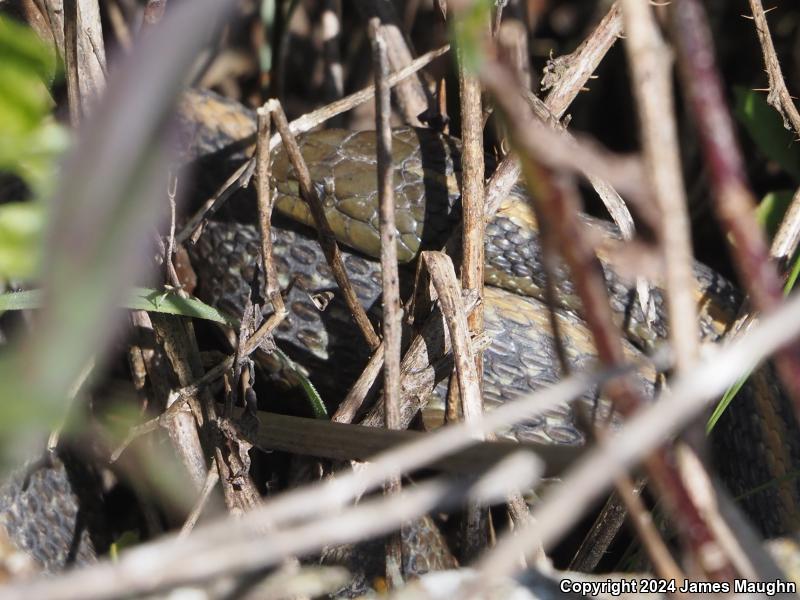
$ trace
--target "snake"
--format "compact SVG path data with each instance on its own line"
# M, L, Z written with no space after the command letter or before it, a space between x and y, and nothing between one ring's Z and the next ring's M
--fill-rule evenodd
M518 182L501 202L498 211L485 225L484 329L491 342L483 353L483 398L487 408L557 383L563 376L557 353L559 343L571 371L591 368L598 362L592 336L581 317L580 301L564 266L545 271L536 217L524 182ZM299 194L296 174L280 146L272 155L271 184L276 214L272 226L273 257L289 315L273 333L277 344L293 360L302 365L325 400L334 405L359 376L370 356L370 349L360 337L317 240L309 207ZM798 529L800 486L793 475L800 460L800 432L787 399L768 364L752 373L709 437L709 460L745 513L766 537L775 537ZM327 129L301 135L298 142L326 216L342 248L342 258L356 295L374 324L380 324L381 291L380 244L374 132ZM392 147L398 254L405 294L409 294L415 262L422 249L441 249L460 221L460 141L443 133L406 127L392 130ZM13 478L0 489L0 523L15 543L47 570L86 559L87 535L75 540L79 504L63 465L58 462L33 479ZM189 249L200 299L239 316L259 276L260 233L253 221L256 210L253 190L240 190L219 213L209 216L198 239ZM250 155L256 129L255 113L241 104L206 91L186 91L178 111L181 136L194 169L184 177L189 196L204 199ZM625 355L641 365L633 377L646 397L655 399L664 377L646 357L668 336L664 292L656 285L651 288L652 314L644 314L635 286L617 273L612 255L603 243L596 244L613 314L624 336ZM501 433L513 439L576 446L587 443L580 417L609 411L599 389L591 389L576 404L565 405ZM694 265L699 330L705 343L718 343L732 327L743 299L734 284L698 261ZM424 423L440 421L447 384L442 381L418 400ZM601 240L619 240L613 224L582 214L583 224ZM44 496L59 498L62 524L54 526L53 510L26 510ZM551 277L557 303L547 303L547 277ZM332 298L323 311L314 300L321 293ZM73 532L68 546L55 530ZM551 328L554 321L558 323L558 345Z

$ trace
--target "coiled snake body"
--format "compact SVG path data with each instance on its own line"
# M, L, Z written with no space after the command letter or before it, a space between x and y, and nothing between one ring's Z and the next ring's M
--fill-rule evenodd
M524 187L514 187L486 229L485 328L493 340L484 354L484 396L487 407L561 379L543 292L545 283L536 225ZM752 376L715 428L711 439L714 467L765 535L773 536L797 529L799 488L792 474L800 459L800 436L793 413L769 368L763 368ZM273 227L275 260L284 285L294 278L304 282L290 291L287 305L294 314L276 335L287 350L308 368L322 388L340 394L362 369L369 352L359 340L348 311L339 297L321 314L306 293L337 289L312 231L289 224ZM361 302L378 317L380 278L379 264L370 258L379 254L374 133L330 130L300 136L301 148L331 224L340 242L360 252L345 252L345 262ZM459 198L459 143L446 136L409 128L395 130L393 140L399 259L412 260L421 247L440 247L457 222ZM253 226L220 222L210 223L193 254L205 299L240 310L258 259L258 234ZM634 356L650 348L667 334L662 291L653 289L655 320L647 324L632 286L617 276L599 249L611 305L626 336L626 349ZM742 297L726 279L698 262L694 269L701 333L706 341L717 341L732 324ZM221 137L240 140L254 131L253 119L237 105L205 94L187 102L186 119L196 129L198 138L215 142L210 155L222 149ZM557 269L558 321L570 368L579 369L596 361L592 338L579 316L580 306L566 272ZM509 433L517 437L559 444L582 444L572 407L566 406ZM280 151L272 158L277 210L296 223L313 224L308 209L300 198L287 157ZM606 237L615 237L613 227L586 216L586 223ZM642 385L652 395L656 372L643 368L639 374ZM215 135L208 135L209 115L216 115ZM583 399L594 408L594 394Z
M484 354L484 397L488 406L558 381L560 375L546 304L542 301L545 282L536 227L523 187L514 188L486 229L485 328L493 341ZM276 207L288 220L276 219L272 230L275 258L282 285L293 284L285 299L291 314L275 334L284 351L306 367L325 398L340 398L362 369L370 353L359 337L312 231L310 215L297 190L286 155L279 151L273 158L273 184L277 194ZM741 506L768 537L797 529L798 484L790 475L800 460L800 435L791 411L767 367L753 375L714 430L712 445L715 467L735 496L743 495ZM358 297L372 317L379 318L380 265L369 257L379 253L374 134L331 130L301 136L301 146L330 222L340 241L355 251L344 251L344 260ZM402 129L394 132L395 187L397 201L398 253L402 261L412 261L421 247L439 247L458 222L459 147L454 139L424 130ZM239 315L254 278L259 254L258 233L252 224L210 221L190 255L199 279L198 295ZM211 174L224 178L242 158L241 151L256 129L254 115L240 105L206 93L188 92L180 112L193 157L199 157L198 182ZM604 264L611 305L626 334L626 350L635 357L666 335L662 292L653 290L656 319L648 325L631 287ZM707 341L715 341L726 331L735 316L741 297L729 282L703 265L695 265L701 331ZM566 272L557 271L557 317L570 368L580 369L596 361L591 336L579 317L580 307ZM516 428L508 435L559 444L582 444L584 435L575 425L573 407L566 406ZM323 313L314 305L308 294L334 290L333 300ZM642 367L638 375L644 389L653 397L656 372ZM43 562L48 549L22 540L20 545ZM613 238L613 228L586 216L592 227ZM0 494L0 525L12 505ZM581 401L596 409L595 392ZM433 406L441 396L441 387L433 395ZM249 200L235 197L230 202L238 205ZM746 493L773 482L755 493Z

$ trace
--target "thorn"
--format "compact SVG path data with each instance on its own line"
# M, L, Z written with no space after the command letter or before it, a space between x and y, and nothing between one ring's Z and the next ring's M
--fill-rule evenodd
M748 20L754 20L754 18L752 15L748 15L742 14L741 17Z
M769 92L770 90L770 88L753 88L752 91L759 92Z
M770 12L778 8L776 7L778 6L774 6L768 9L765 9L764 12L765 15Z
M589 79L597 79L600 77L596 75L591 75L590 74Z

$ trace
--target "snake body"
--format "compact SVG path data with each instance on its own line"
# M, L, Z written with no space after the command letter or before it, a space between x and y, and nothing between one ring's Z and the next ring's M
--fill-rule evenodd
M487 407L556 382L561 378L544 295L545 281L537 228L525 187L516 185L485 229L485 329L493 341L484 354L484 396ZM358 338L349 313L338 294L323 313L309 300L309 294L337 289L312 230L309 209L298 196L296 178L285 154L279 150L273 156L272 183L277 211L288 218L272 226L275 258L283 284L300 279L286 298L292 314L276 334L279 343L312 372L312 381L339 398L365 365L369 350ZM712 463L748 515L768 537L797 529L800 489L793 473L800 462L800 432L790 407L768 366L754 373L719 422L711 438ZM377 322L380 309L380 265L372 259L379 254L374 132L328 130L299 136L299 144L335 235L347 248L343 258L360 301ZM392 132L399 260L412 261L421 248L440 248L458 222L460 162L458 140L426 130L404 128ZM200 283L199 293L209 301L239 312L253 279L258 257L258 233L252 225L211 221L192 254ZM200 154L240 158L241 140L255 132L252 114L237 104L206 93L187 98L183 113L197 138L215 142ZM613 311L625 335L625 347L630 357L641 356L667 335L663 293L656 287L652 291L655 319L647 321L631 285L616 274L600 243L598 249ZM704 265L694 263L700 330L705 342L717 342L733 322L742 298L732 283ZM580 303L566 271L557 267L555 275L558 301L556 313L570 369L582 369L597 362L592 337L580 318ZM516 427L509 435L541 442L576 445L585 442L571 406L565 406L541 418ZM653 398L657 379L654 369L644 366L637 375L646 395ZM610 224L585 216L587 227L605 240L618 237ZM581 399L590 414L598 408L595 390ZM429 406L441 406L442 385L430 400ZM246 195L233 202L247 202Z
M486 228L485 329L493 341L484 354L484 399L488 407L554 383L561 378L547 307L542 299L545 282L537 231L525 188L516 186ZM361 371L370 353L360 340L315 237L307 208L297 195L297 185L285 155L279 151L273 157L273 182L277 209L285 218L275 220L272 230L276 265L283 287L292 284L285 300L291 314L275 333L278 342L291 357L306 367L325 398L339 398ZM716 427L711 442L713 465L736 497L773 482L740 500L742 508L768 537L797 529L799 488L791 474L800 461L800 433L791 411L768 367L755 372ZM380 316L380 265L372 259L378 252L374 133L330 130L301 136L300 142L328 218L340 242L349 247L342 255L358 297L376 323ZM398 253L401 260L412 261L421 248L438 248L456 226L459 212L459 144L453 138L423 130L405 129L394 131L395 186L397 199ZM42 471L43 485L27 485L16 477L0 488L0 523L15 543L49 569L92 556L90 540L75 533L80 519L78 501L63 470ZM193 180L206 193L240 164L255 130L255 115L240 105L208 93L188 92L179 111L189 142L189 155L201 164ZM256 277L260 238L254 225L232 221L210 221L190 255L199 280L198 295L238 315ZM654 321L646 320L632 287L615 273L601 253L611 306L626 335L625 348L630 357L639 357L666 335L662 292L653 289ZM716 341L732 323L741 298L731 283L699 263L695 267L700 326L705 341ZM592 337L580 317L580 305L565 269L556 269L558 301L555 312L570 369L583 369L597 362ZM504 433L513 437L551 443L578 445L585 442L572 406L565 406ZM37 512L24 508L49 495L58 495L67 506L56 519L51 511ZM648 397L655 396L657 371L645 365L635 376ZM595 389L580 401L591 415L606 410ZM607 239L615 237L613 227L585 216L587 225ZM324 311L317 309L309 294L333 290L333 299ZM420 404L440 408L444 388L440 385ZM230 200L256 214L245 194ZM13 520L23 513L26 524Z

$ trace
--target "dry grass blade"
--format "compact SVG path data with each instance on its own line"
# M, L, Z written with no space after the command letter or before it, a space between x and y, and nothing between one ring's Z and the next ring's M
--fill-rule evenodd
M259 412L258 429L247 437L253 445L266 450L275 450L341 461L369 461L376 455L420 438L426 433L409 430L390 430L306 418ZM582 452L580 448L503 440L474 442L456 454L447 455L425 467L428 468L467 475L474 469L483 470L500 459L518 450L530 451L542 459L545 468L544 477L558 477Z

